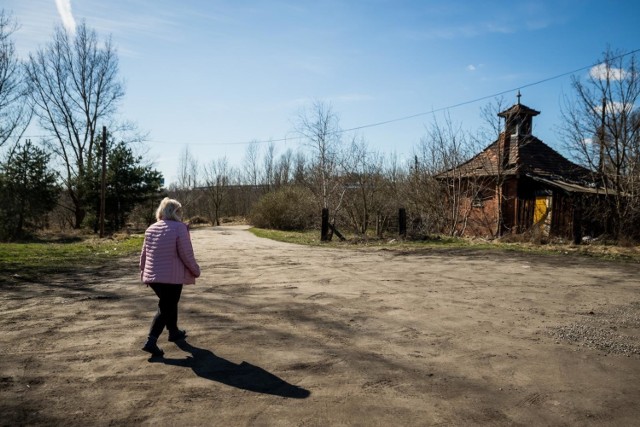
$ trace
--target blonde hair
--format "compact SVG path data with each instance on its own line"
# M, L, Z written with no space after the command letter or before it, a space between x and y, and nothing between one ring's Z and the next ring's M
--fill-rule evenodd
M170 197L165 197L160 203L159 207L156 211L156 218L158 221L163 220L168 220L181 221L182 207L181 203L174 199L168 198Z

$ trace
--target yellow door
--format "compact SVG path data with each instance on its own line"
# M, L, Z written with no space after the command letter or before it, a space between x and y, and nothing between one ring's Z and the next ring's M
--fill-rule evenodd
M545 195L545 197L536 197L535 203L533 223L538 224L544 221L547 217L549 209L548 208L548 199Z

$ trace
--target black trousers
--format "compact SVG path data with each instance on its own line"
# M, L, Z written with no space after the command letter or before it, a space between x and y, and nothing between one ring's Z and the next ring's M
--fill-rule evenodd
M178 318L178 305L182 291L183 285L171 284L149 284L159 298L158 309L150 328L149 336L158 338L165 327L171 333L178 330L177 322Z

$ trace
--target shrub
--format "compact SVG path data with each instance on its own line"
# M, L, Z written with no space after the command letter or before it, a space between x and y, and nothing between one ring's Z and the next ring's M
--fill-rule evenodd
M188 223L192 225L209 225L211 221L201 216L198 215L191 217L188 219Z
M311 228L319 215L312 193L308 189L298 186L285 187L265 195L255 204L250 215L250 220L254 227L283 230L303 230Z

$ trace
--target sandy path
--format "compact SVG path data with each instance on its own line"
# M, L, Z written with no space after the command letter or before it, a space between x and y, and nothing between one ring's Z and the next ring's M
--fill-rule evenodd
M186 287L181 304L181 325L189 331L188 343L178 346L160 339L166 358L149 361L140 348L155 308L155 295L137 282L137 259L68 277L42 278L42 283L12 283L0 291L0 425L38 424L95 425L288 425L313 426L342 425L632 425L640 419L640 358L569 343L548 333L554 328L602 319L632 346L640 344L640 323L632 319L640 310L638 266L571 257L510 255L502 253L445 253L403 254L387 250L359 251L301 247L257 238L238 226L193 231L194 248L204 273L195 287ZM632 313L616 324L615 312Z

